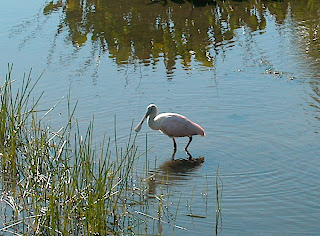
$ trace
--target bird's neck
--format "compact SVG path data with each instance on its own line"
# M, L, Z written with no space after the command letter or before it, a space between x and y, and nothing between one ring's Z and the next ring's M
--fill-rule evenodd
M148 118L148 124L150 128L154 130L158 130L160 129L159 122L157 122L153 119L156 117L156 114L150 114Z

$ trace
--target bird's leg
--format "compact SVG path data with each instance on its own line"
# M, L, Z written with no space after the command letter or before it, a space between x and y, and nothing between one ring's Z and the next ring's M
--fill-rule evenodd
M177 149L177 145L174 137L173 140L174 148L175 152Z
M187 152L189 151L187 149L192 140L192 136L189 136L189 141L186 146L184 150Z
M173 137L174 148L172 156L172 161L174 159L177 149L177 145L174 138Z
M187 153L189 157L189 161L193 160L192 159L192 155L189 153L190 152L186 150L186 154Z
M173 161L177 150L175 149L174 148L172 156L172 159Z
M193 159L192 158L192 156L187 149L192 140L192 136L189 136L189 141L186 146L184 150L185 150L189 157L189 160Z

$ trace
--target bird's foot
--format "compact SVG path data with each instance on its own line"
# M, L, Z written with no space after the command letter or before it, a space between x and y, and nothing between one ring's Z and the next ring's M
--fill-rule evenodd
M174 149L173 152L172 156L172 160L174 160L175 155L177 151L177 149Z
M192 156L186 148L185 150L186 152L189 157L189 161L191 161L193 157Z

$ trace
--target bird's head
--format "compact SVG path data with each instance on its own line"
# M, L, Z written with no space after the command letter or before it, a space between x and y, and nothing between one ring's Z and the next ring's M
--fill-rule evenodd
M135 127L135 131L138 132L141 130L141 127L143 123L148 116L152 114L156 115L158 113L158 109L156 105L154 104L150 104L147 108L146 112L144 116L137 126Z
M154 104L150 104L147 108L147 110L145 116L147 117L151 114L157 114L158 113L158 109L156 105Z

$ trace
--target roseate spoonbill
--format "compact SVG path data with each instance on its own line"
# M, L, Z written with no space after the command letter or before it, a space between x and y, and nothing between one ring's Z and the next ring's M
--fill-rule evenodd
M187 150L192 140L192 136L195 135L205 136L205 132L203 128L199 125L191 121L184 116L176 113L164 113L158 114L158 107L154 104L150 104L147 108L147 110L144 116L140 122L135 128L135 131L138 132L141 130L141 127L146 118L148 118L148 124L150 128L154 130L158 130L173 139L174 151L172 157L174 158L177 149L177 145L175 139L177 137L189 137L189 140L184 150L186 151L190 159L192 158L191 154Z

